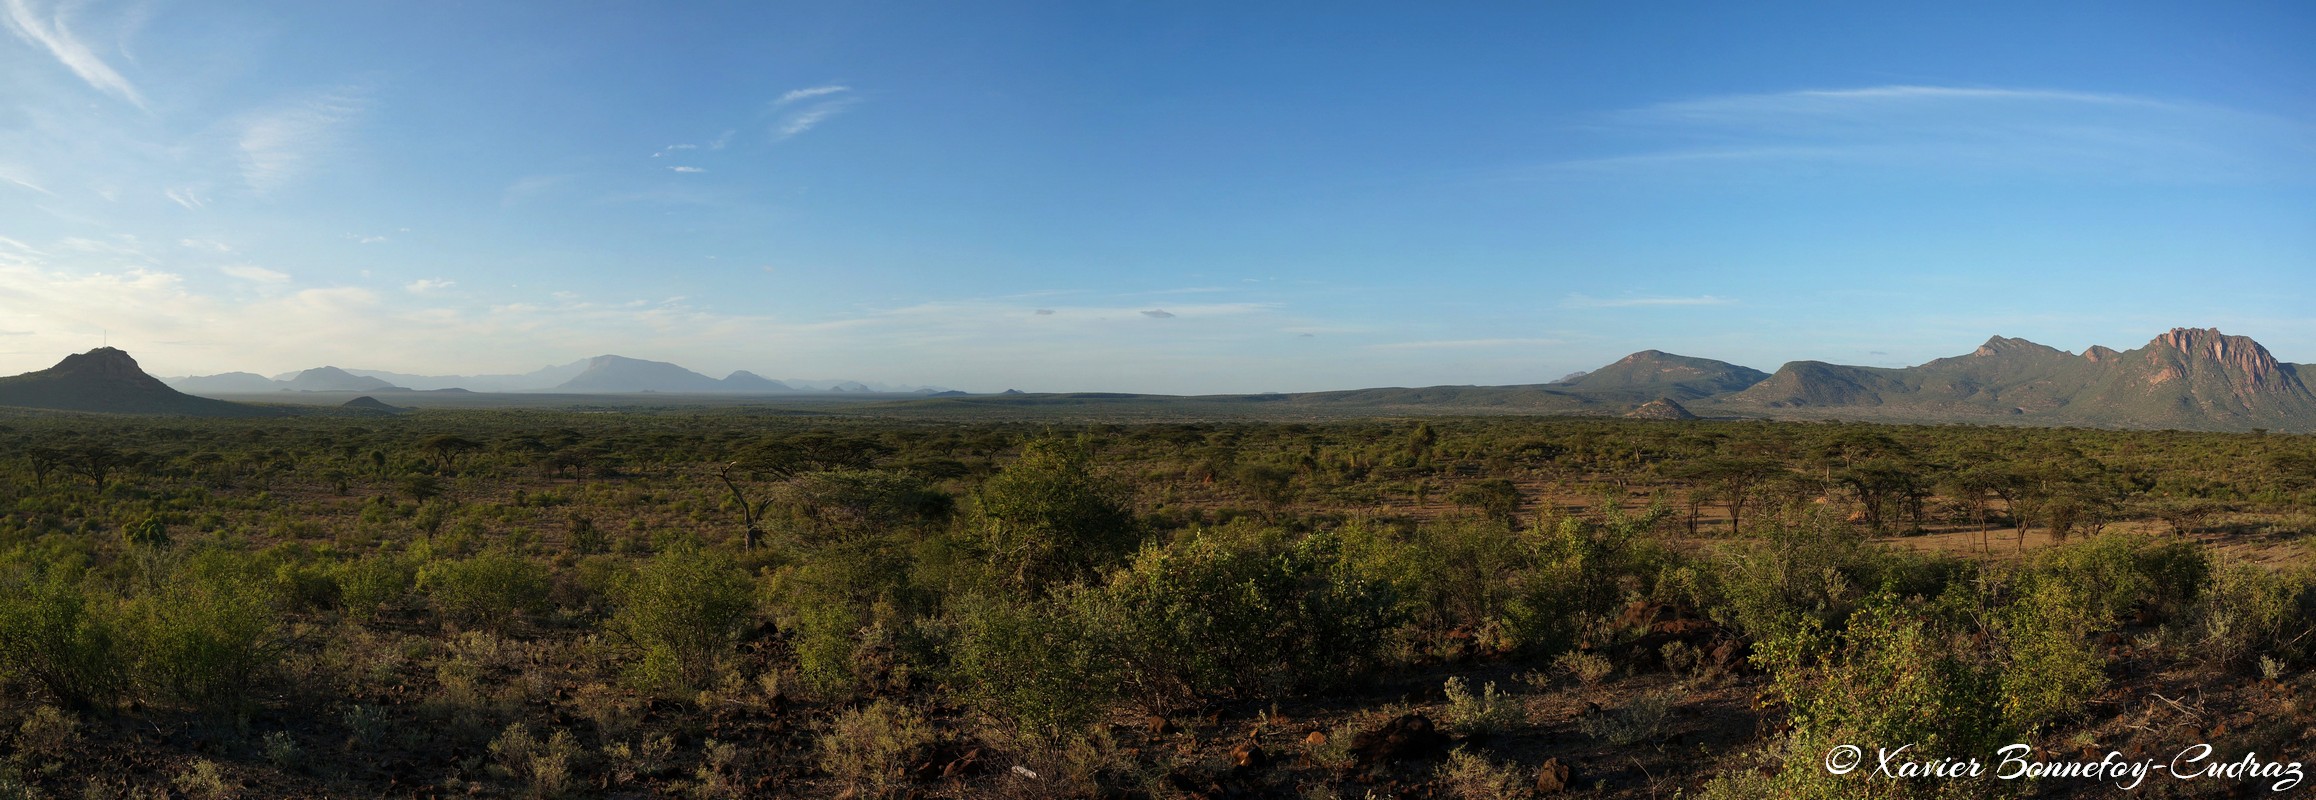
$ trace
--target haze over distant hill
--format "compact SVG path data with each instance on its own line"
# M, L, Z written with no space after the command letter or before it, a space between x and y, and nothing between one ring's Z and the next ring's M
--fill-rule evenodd
M374 377L354 375L336 367L326 366L302 371L281 381L283 388L298 391L365 392L404 388Z
M2017 338L1994 336L1969 353L1902 368L1856 366L1814 361L1791 361L1772 373L1715 360L1647 350L1554 383L1518 386L1444 386L1208 397L1203 401L1239 408L1329 409L1328 413L1501 413L1619 415L1670 418L1691 414L1708 418L1849 419L1895 422L1940 422L2316 432L2316 395L2304 381L2305 366L2280 361L2256 341L2206 328L2175 328L2130 351L2095 346L2076 354ZM519 376L522 390L580 394L644 393L766 395L788 392L892 393L892 387L845 381L774 381L744 370L718 380L671 363L606 355ZM999 404L1012 408L1166 402L1167 396L1100 393L958 397L922 386L927 403L957 407ZM349 386L348 381L387 380L361 371L321 368L300 373L285 383L241 373L178 380L186 386ZM541 386L535 382L560 375L560 382ZM372 386L357 391L390 391L390 387Z
M207 416L263 416L273 414L269 410L180 393L145 373L133 358L120 349L101 347L82 354L67 356L53 368L0 379L0 405L89 412Z
M286 390L327 392L436 391L459 389L477 392L642 393L776 394L793 392L904 393L932 394L947 390L938 386L892 385L845 380L773 380L743 369L718 380L671 363L604 355L519 374L453 375L423 375L377 370L325 367L267 377L245 371L206 376L170 377L161 380L182 391L219 395L254 394Z

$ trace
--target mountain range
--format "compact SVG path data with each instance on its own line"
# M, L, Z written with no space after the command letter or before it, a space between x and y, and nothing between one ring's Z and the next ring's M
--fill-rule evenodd
M672 363L604 355L519 374L502 374L433 376L326 366L270 377L244 371L204 376L167 377L159 379L180 391L197 394L234 396L283 391L334 392L463 391L504 393L537 392L597 394L641 393L734 394L770 394L812 392L936 393L946 391L940 387L870 384L846 380L772 380L743 369L718 380Z
M86 353L71 355L48 369L0 379L0 406L111 413L184 415L191 416L268 416L275 411L184 394L145 373L132 357L117 348L101 347Z
M1022 407L1187 400L1363 413L1433 413L1452 412L1618 415L1655 419L1714 418L1832 419L1914 423L1961 423L2316 432L2316 395L2303 379L2316 365L2281 362L2257 341L2207 328L2175 328L2131 351L2097 346L2076 354L2021 339L1995 336L1970 353L1901 368L1850 366L1817 361L1792 361L1769 373L1725 362L1647 350L1552 383L1518 386L1447 386L1190 398L1102 393L966 395L925 387L921 403ZM647 392L757 395L799 391L870 392L890 389L862 384L781 382L741 370L719 380L672 364L606 355L522 375L428 378L322 367L270 379L247 372L173 380L183 389L233 394L286 390L360 392L451 390L450 380L508 391L614 394ZM125 413L248 415L273 411L187 395L147 375L121 350L103 348L68 357L51 369L0 379L0 406Z

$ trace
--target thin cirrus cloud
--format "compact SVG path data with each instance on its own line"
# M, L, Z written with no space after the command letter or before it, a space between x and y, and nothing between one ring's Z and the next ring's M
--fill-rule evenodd
M1608 112L1579 125L1578 132L1598 134L1605 154L1550 163L1538 172L1551 177L1586 172L1685 171L1801 165L1854 169L1917 169L1948 175L2094 176L2101 180L2188 182L2259 180L2316 174L2316 124L2217 106L2132 95L2061 90L1899 85L1727 95L1666 102Z
M43 4L30 0L0 0L0 7L10 31L22 40L42 48L90 86L119 98L141 109L147 108L146 101L136 87L71 32L69 13L75 4Z
M369 105L367 93L357 87L342 87L316 93L245 118L239 140L243 179L256 194L267 194L302 178L339 149L346 128L366 111Z
M842 85L827 85L793 90L785 93L774 103L776 107L785 106L802 101L843 93L850 91L850 87Z
M1445 340L1431 340L1385 343L1370 345L1369 349L1387 351L1414 350L1460 350L1550 346L1564 344L1564 340L1544 338L1484 338L1479 339Z
M220 271L229 276L261 284L276 284L289 282L291 276L281 272L252 265L228 265L220 268Z
M1688 296L1658 296L1599 298L1581 294L1571 294L1560 304L1565 308L1617 308L1683 306L1712 306L1733 304L1733 300L1712 295Z
M771 105L781 116L775 127L776 139L787 139L807 132L858 104L860 99L852 94L851 86L829 85L793 90L785 93Z

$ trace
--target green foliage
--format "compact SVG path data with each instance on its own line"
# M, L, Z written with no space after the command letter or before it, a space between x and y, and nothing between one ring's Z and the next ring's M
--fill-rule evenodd
M1860 532L1820 519L1793 526L1769 526L1758 541L1727 545L1716 551L1709 613L1718 620L1757 640L1776 638L1807 622L1823 629L1840 624L1869 592L1884 588L1901 595L1938 596L1948 585L1966 578L1966 565L1959 561L1871 545Z
M2092 644L2091 635L2107 626L2096 604L2088 599L2099 590L2061 581L2041 581L2004 609L1998 645L2002 651L2000 685L2005 723L2012 729L2031 731L2052 720L2076 711L2105 685L2104 661Z
M699 688L709 684L754 613L753 582L728 557L693 547L680 547L661 552L614 589L615 609L607 628L637 650L637 659L629 668L630 677L643 686L662 689Z
M2030 594L2038 584L2062 583L2077 591L2093 615L2093 622L2103 628L2134 617L2140 611L2167 616L2185 607L2209 580L2211 567L2208 557L2197 543L2182 540L2158 541L2132 535L2108 534L2042 551L2020 577Z
M1788 705L1797 751L1822 753L1834 744L1853 744L1868 749L1913 744L1915 757L1983 756L2011 739L2001 706L2000 671L1957 642L1966 632L1938 608L1919 600L1907 601L1885 590L1865 597L1840 633L1830 633L1814 618L1803 618L1799 625L1758 644L1754 660L1771 672L1774 690ZM1790 765L1787 772L1818 773L1818 766L1812 761Z
M74 707L85 708L103 704L115 696L123 680L116 632L111 622L97 613L77 582L60 569L41 576L18 569L0 578L0 680L35 684L59 702Z
M1444 684L1443 693L1448 703L1445 715L1447 722L1461 732L1468 735L1489 735L1501 733L1526 724L1526 710L1517 700L1498 692L1495 682L1489 681L1476 695L1460 677L1450 677Z
M947 520L954 507L954 499L913 475L878 470L838 469L798 475L790 484L783 499L792 524L809 542L854 541L907 529L919 528Z
M1104 585L1071 591L1065 599L1071 615L1091 639L1097 656L1112 665L1125 695L1158 714L1199 697L1274 697L1293 690L1340 685L1376 663L1386 634L1401 618L1388 585L1356 574L1334 534L1319 532L1290 542L1275 533L1242 528L1202 532L1168 547L1147 546Z
M514 555L493 550L470 558L439 560L427 564L418 571L416 583L432 600L438 612L447 622L505 630L520 616L544 611L549 590L548 576L544 567Z
M865 798L886 798L898 796L909 784L909 769L917 755L934 741L934 732L920 711L886 700L879 700L864 707L839 713L818 739L820 767L847 787L849 796Z
M340 601L348 616L363 620L374 619L383 609L404 599L416 585L418 569L408 558L386 553L375 553L362 558L342 563L338 568L337 577Z
M1041 599L1018 604L999 599L970 596L952 604L951 613L959 629L951 651L951 687L983 709L1027 729L1051 732L1078 730L1099 718L1117 698L1113 664L1098 657L1086 632L1059 601Z
M260 680L278 663L280 642L274 596L263 579L249 574L247 558L235 553L212 551L208 558L192 561L157 592L130 599L122 608L122 627L136 685L150 697L210 710L229 710L245 704Z
M1449 501L1491 517L1500 518L1509 518L1516 512L1521 501L1520 493L1516 485L1508 479L1492 478L1462 485L1449 494Z
M987 554L996 573L1012 587L1032 590L1087 577L1130 552L1142 538L1121 486L1096 476L1086 442L1048 437L1023 444L1020 458L980 487L968 527Z
M147 515L122 527L122 539L131 546L146 547L166 547L169 542L166 520L158 515Z
M2294 662L2306 659L2316 633L2316 583L2306 571L2278 573L2254 565L2237 563L2216 569L2209 590L2181 619L2180 636L2196 658L2210 665L2244 670L2262 654Z
M569 731L557 729L544 738L533 735L523 723L510 724L489 746L497 772L521 783L528 798L552 798L565 795L576 777L573 773L584 751Z

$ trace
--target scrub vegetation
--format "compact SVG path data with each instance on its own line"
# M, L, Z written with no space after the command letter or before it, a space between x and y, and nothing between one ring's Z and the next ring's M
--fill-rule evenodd
M1820 765L1832 746L1911 747L1910 758L1981 757L2017 741L2048 758L2155 757L2208 741L2225 757L2312 753L2316 583L2306 555L2316 524L2316 440L2284 435L1849 424L1508 418L1214 422L1005 420L688 409L620 414L465 409L394 416L192 420L32 414L0 418L0 797L1529 797L2106 796L2101 781L2006 782L1831 776ZM2228 794L2238 781L2165 782L2162 792Z

